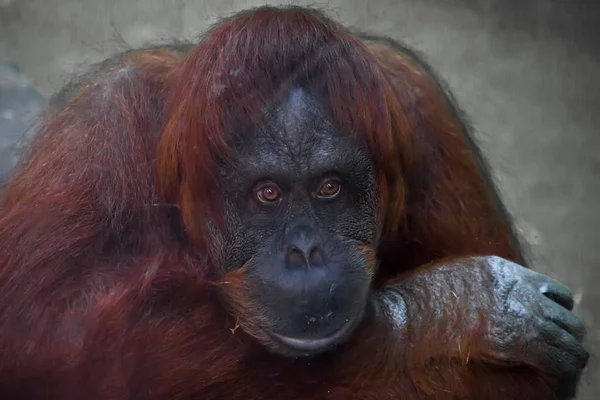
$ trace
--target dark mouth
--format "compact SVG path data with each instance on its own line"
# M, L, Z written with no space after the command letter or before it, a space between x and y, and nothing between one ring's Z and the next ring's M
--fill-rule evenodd
M348 320L346 324L332 335L321 338L297 338L280 335L275 333L270 333L274 338L282 344L289 348L302 353L311 354L322 352L329 349L342 342L354 329L360 320L362 315L357 316Z

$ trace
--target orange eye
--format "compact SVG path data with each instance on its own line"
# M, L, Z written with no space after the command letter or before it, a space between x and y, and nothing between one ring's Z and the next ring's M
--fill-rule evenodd
M255 190L255 195L258 201L262 203L272 203L278 201L280 198L280 188L274 183L271 182L258 185Z
M322 183L322 184L317 192L317 197L324 198L332 198L336 197L339 193L341 189L341 183L336 179L329 179Z

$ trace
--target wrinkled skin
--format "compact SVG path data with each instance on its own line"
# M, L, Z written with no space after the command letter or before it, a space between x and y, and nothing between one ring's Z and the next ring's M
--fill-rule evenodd
M584 326L581 320L572 313L574 301L571 291L564 285L549 277L500 258L493 257L488 260L495 283L494 290L494 298L501 307L495 309L490 320L489 338L497 347L497 357L508 362L517 362L532 359L538 365L547 367L549 372L558 376L562 376L567 380L575 379L587 362L589 355L581 344L584 337ZM527 348L519 358L519 349L526 342Z
M415 317L410 315L410 308L415 306L415 289L427 301L426 305L435 317L421 323L424 330L453 329L445 323L453 321L472 326L477 325L477 315L485 314L483 340L478 345L483 357L498 365L534 367L546 375L555 378L563 384L561 398L575 395L581 372L587 363L589 355L582 345L584 326L581 320L572 313L574 302L572 293L566 286L549 277L499 257L491 256L445 262L424 271L418 272L406 281L389 287L377 296L381 314L401 323L406 328L415 322ZM457 312L453 305L461 307L462 318L452 314ZM448 300L448 291L457 301L456 305ZM410 303L400 302L405 297ZM445 326L440 326L438 322L444 322Z
M247 268L247 295L260 311L247 310L247 318L259 322L245 328L271 350L288 356L317 355L349 340L366 311L379 310L385 318L406 324L402 330L416 324L421 315L401 315L410 311L402 299L414 303L416 298L430 301L423 305L436 320L423 319L420 325L446 323L453 320L454 309L447 298L450 290L466 317L456 323L477 325L477 315L485 315L485 344L481 351L498 362L547 368L548 373L576 383L589 354L581 347L583 324L572 314L573 300L569 289L552 279L511 262L497 257L467 259L441 263L434 268L416 272L410 278L370 293L373 272L376 267L364 253L364 246L375 250L378 231L376 217L376 186L372 162L363 145L348 133L337 132L324 108L312 94L296 88L268 111L263 122L250 134L239 139L236 163L223 168L224 187L228 187L226 210L230 231L238 234L228 237L226 248L231 249L224 264L232 269ZM291 243L307 250L314 243L323 244L321 257L291 260L287 251ZM319 199L314 195L324 179L333 177L340 181L340 193L332 199ZM274 183L279 196L272 204L256 201L256 190L266 183Z
M252 132L239 138L236 162L223 169L223 186L227 188L226 214L229 231L236 234L228 238L225 265L234 270L246 265L248 278L253 284L248 290L250 301L258 302L263 314L254 316L261 321L260 327L268 336L279 335L291 339L282 341L295 344L286 345L277 340L267 343L274 351L295 355L321 352L345 339L359 323L365 308L374 268L364 250L374 244L377 233L376 218L376 186L373 167L368 151L358 140L347 133L338 132L318 101L304 89L296 88L288 93L279 104L274 104L267 112L263 122ZM275 201L267 202L256 198L265 190L276 190L279 195ZM335 195L319 196L318 191L324 188ZM306 340L304 345L296 340Z

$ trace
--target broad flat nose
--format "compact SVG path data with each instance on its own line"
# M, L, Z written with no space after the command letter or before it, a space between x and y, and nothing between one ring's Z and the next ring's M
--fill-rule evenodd
M285 238L286 249L285 262L287 267L292 269L305 268L322 267L327 264L327 257L323 247L323 243L322 236L309 221L304 220L300 220L287 227Z

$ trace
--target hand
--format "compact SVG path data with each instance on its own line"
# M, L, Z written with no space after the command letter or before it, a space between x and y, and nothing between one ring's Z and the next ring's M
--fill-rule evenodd
M513 373L517 367L525 367L549 385L557 398L568 398L574 394L582 371L590 356L581 344L584 334L584 324L571 312L574 301L570 290L555 280L502 258L492 256L456 259L425 266L385 286L384 290L376 292L374 296L377 313L406 332L404 346L413 365L426 365L427 360L443 357L460 358L465 366L471 361L507 369Z
M498 257L483 257L479 259L489 265L494 285L494 293L498 308L493 312L489 321L488 338L496 345L491 348L493 357L508 364L526 364L555 379L559 379L563 382L571 381L571 391L577 384L581 373L587 363L590 354L581 345L584 335L584 324L571 312L574 305L572 293L567 287L549 277Z

